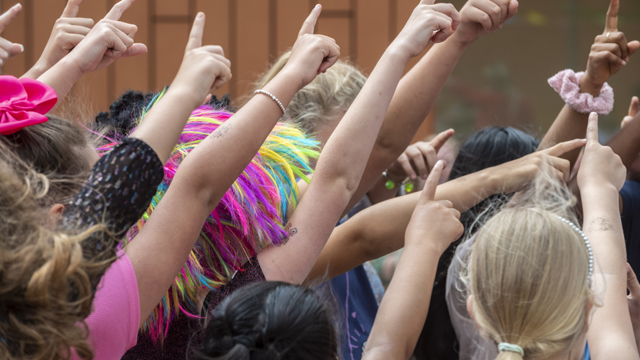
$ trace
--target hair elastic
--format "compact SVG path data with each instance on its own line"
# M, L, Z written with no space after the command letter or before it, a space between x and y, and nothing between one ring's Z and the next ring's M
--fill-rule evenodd
M593 271L593 258L594 260L592 248L588 239L585 233L576 225L570 221L558 215L553 215L555 216L572 227L574 230L580 234L584 241L587 249L589 261L588 283L590 286L590 283Z
M498 344L498 350L501 352L505 351L508 352L512 352L517 353L524 357L524 351L520 346L513 344L503 342Z

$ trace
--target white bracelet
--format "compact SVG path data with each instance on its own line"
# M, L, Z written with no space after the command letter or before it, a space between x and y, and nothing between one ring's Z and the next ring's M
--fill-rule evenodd
M267 96L274 100L277 103L281 110L284 116L286 111L284 107L280 101L272 94L264 90L260 89L254 92L254 96L256 94L262 94Z

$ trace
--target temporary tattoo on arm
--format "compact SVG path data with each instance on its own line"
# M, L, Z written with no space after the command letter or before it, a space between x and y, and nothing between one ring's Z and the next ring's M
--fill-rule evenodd
M283 241L282 243L283 245L287 243L291 237L295 235L298 231L296 227L295 229L291 223L288 223L285 228L286 233L287 231L287 236Z
M210 137L215 138L224 138L227 134L232 125L230 122L226 122L228 123L225 123L221 126L214 132L210 135Z
M613 230L613 225L608 219L601 217L597 217L597 218L591 221L589 226L589 230L592 231L609 231Z

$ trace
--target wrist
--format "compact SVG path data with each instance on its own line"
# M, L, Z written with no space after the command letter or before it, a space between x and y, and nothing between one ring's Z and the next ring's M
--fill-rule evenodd
M383 54L383 57L387 57L392 59L392 61L397 61L405 64L406 65L413 56L411 54L403 45L399 44L394 41L386 50Z
M465 38L461 31L457 31L461 28L458 25L458 29L451 35L449 39L448 39L442 44L449 44L453 45L457 48L458 48L462 51L466 50L466 48L470 46L477 38L471 38L473 39Z
M44 65L40 59L38 62L23 75L23 77L29 77L27 78L37 79L41 75L51 68L51 66L47 66L45 64Z
M578 185L580 189L580 195L583 203L583 207L590 201L595 203L600 204L609 200L615 200L617 204L617 202L619 195L617 188L612 184L608 183L605 184L601 183L594 183L592 184Z
M579 83L580 93L588 93L595 97L599 96L604 83L597 83L592 80L586 72L580 79Z
M195 91L194 91L193 87L187 86L182 86L179 84L172 84L167 91L166 95L164 96L169 98L174 99L176 104L180 104L185 106L189 108L189 113L201 105L205 99L206 95L202 96Z

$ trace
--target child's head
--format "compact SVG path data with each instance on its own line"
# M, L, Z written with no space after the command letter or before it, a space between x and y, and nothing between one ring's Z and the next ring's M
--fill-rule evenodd
M46 177L36 172L24 161L15 155L3 140L0 144L0 231L0 340L0 359L57 359L68 358L71 346L82 358L91 358L91 351L83 321L90 312L92 299L90 281L84 268L81 244L95 228L74 236L55 230L47 222L46 211L39 203L48 197L47 192L51 184Z
M330 311L321 298L312 290L305 287L279 282L260 282L241 288L227 298L212 311L204 332L203 347L200 352L203 359L226 359L230 360L241 359L287 359L331 360L336 359L338 354L336 333Z
M359 93L367 79L354 65L344 60L340 60L323 74L318 75L313 81L295 94L287 109L283 119L289 119L300 126L308 134L317 135L318 140L324 144L336 127ZM290 56L290 52L286 52L278 59L256 85L257 89L261 89L283 69Z
M10 135L0 136L0 143L10 149L23 161L35 171L44 175L49 179L49 188L46 196L40 199L40 203L46 206L51 206L57 203L63 203L76 194L98 157L90 142L88 132L74 122L50 116L49 121L24 128Z
M570 209L575 204L567 188L556 179L545 173L539 177L533 187L514 198L510 204L485 223L477 233L465 279L468 284L469 296L468 305L469 311L483 334L497 343L510 343L521 347L528 358L544 359L558 355L582 354L588 323L588 315L593 303L589 277L589 253L585 241L579 232L561 218L577 224L576 218ZM502 351L497 359L522 359L520 355L513 352Z

